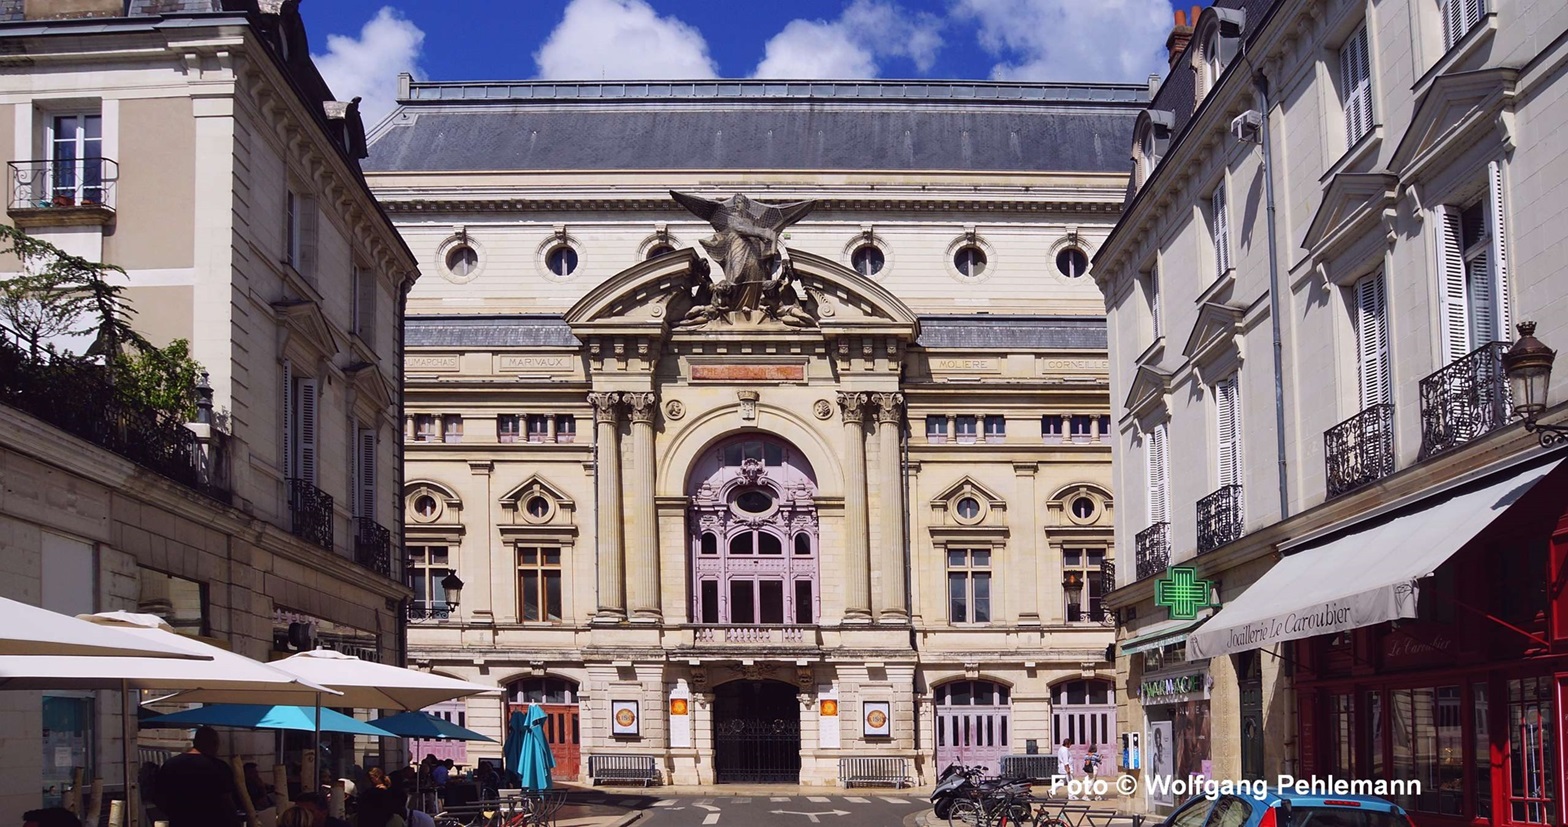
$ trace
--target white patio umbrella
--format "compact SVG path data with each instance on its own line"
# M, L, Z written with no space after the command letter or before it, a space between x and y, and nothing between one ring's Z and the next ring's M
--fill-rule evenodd
M333 706L373 709L419 710L443 701L487 693L501 693L501 689L391 665L367 661L332 650L318 649L271 662L270 666L313 684L329 687L339 693L328 699ZM270 700L256 700L259 694L251 692L233 693L204 689L178 693L178 701L249 703L278 703Z
M108 628L35 606L0 597L0 656L138 657L210 660L209 656L167 646L157 641L138 639Z

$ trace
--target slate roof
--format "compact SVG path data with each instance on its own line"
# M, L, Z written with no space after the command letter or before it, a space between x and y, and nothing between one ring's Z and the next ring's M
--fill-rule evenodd
M365 171L714 169L757 170L900 170L1122 172L1136 114L1148 102L1145 85L1084 85L947 82L766 83L758 81L619 83L411 84L409 96L373 136Z
M1104 318L1007 315L966 316L934 315L920 317L919 345L929 348L1032 350L1104 350L1107 346L1106 324ZM411 347L483 348L488 347L543 347L576 348L581 345L561 316L545 315L409 316L405 320L405 345Z
M243 0L130 0L124 17L148 17L162 15L173 15L211 13L230 11L246 11L255 3L248 3ZM23 21L25 0L0 0L0 22Z

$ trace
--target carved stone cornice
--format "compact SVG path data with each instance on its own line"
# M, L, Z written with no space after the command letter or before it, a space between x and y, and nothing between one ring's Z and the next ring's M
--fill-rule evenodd
M596 423L609 423L613 424L619 422L620 405L622 394L615 392L597 392L588 394L588 400L593 407Z
M634 423L652 423L657 408L655 403L656 395L652 392L622 392L621 396L623 403L627 406L630 420Z
M863 422L865 417L869 394L862 392L850 392L838 391L837 398L844 422Z
M876 407L877 422L884 424L897 424L902 421L905 402L903 393L892 392L870 394Z

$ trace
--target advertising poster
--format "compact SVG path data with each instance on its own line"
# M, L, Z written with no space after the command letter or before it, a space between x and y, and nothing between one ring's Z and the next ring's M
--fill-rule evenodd
M1145 746L1147 762L1146 776L1171 777L1175 774L1173 732L1172 721L1150 721ZM1174 806L1175 802L1168 789L1159 793L1154 792L1153 785L1144 784L1149 791L1150 804L1161 806Z

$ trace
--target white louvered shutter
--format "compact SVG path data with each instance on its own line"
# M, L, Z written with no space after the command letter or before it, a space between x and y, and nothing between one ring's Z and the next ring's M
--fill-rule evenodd
M1166 522L1168 517L1166 445L1167 427L1166 423L1161 423L1150 432L1146 452L1148 476L1150 524Z
M1211 198L1211 206L1213 226L1213 242L1218 274L1222 274L1231 268L1229 232L1225 185L1223 181L1214 191Z
M1491 237L1491 274L1496 328L1491 341L1512 341L1513 329L1509 296L1510 284L1505 226L1505 207L1501 165L1496 161L1489 163L1489 189L1488 230Z
M1215 386L1219 483L1221 487L1240 484L1240 438L1238 378L1233 375Z
M1445 352L1445 364L1455 362L1470 352L1470 316L1467 298L1466 279L1460 213L1456 208L1444 205L1437 208L1439 233L1438 254L1438 267L1442 304L1442 327Z
M1390 380L1389 371L1386 296L1383 274L1375 273L1359 280L1355 286L1356 314L1356 330L1360 400L1360 410L1390 401Z
M358 433L357 490L357 516L369 520L374 520L376 516L376 470L377 432L372 429L360 429Z
M286 479L295 476L294 408L293 395L294 383L290 360L284 359L282 366L282 424L283 474Z
M1343 44L1339 53L1340 63L1342 98L1346 128L1347 147L1354 145L1370 130L1373 120L1370 81L1370 64L1367 27L1364 22Z
M317 484L318 389L317 380L313 378L300 378L297 387L298 421L296 425L297 451L298 462L296 476L312 486Z
M1148 299L1151 312L1153 332L1154 338L1159 339L1163 334L1163 329L1161 315L1159 274L1157 268L1151 270L1148 279L1149 294Z
M299 216L300 230L298 271L308 278L315 279L317 272L318 216L319 215L318 202L312 198L301 198L296 208L301 211Z

